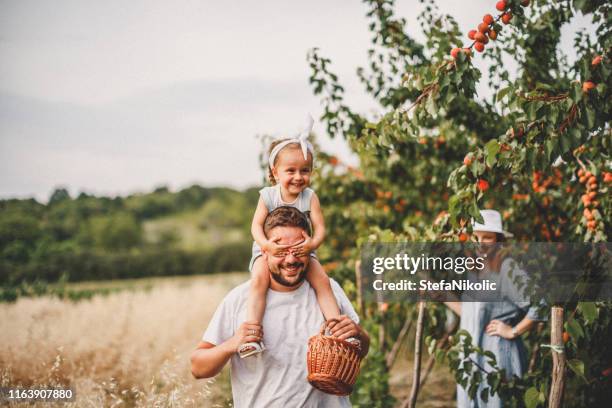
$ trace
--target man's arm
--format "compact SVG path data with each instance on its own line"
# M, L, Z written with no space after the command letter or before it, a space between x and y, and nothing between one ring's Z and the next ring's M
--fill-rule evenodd
M225 342L217 347L211 343L201 341L191 355L191 368L192 374L196 379L209 378L218 374L229 360L231 357L234 351L227 347Z
M263 333L262 326L258 324L243 322L233 336L219 345L215 345L209 342L201 341L191 355L191 365L192 375L197 379L213 377L218 374L236 351L241 344L248 342L259 342L263 337Z
M345 340L351 337L357 337L361 342L361 349L364 356L369 352L370 339L369 334L360 326L358 325L359 317L355 311L350 301L341 287L335 280L330 279L330 283L338 300L338 304L343 314L338 317L339 322L330 321L327 326L327 329L330 330L331 334L343 340Z
M362 328L358 324L358 327L360 330L359 338L361 339L362 345L363 354L364 356L368 354L369 350L370 340L369 334Z

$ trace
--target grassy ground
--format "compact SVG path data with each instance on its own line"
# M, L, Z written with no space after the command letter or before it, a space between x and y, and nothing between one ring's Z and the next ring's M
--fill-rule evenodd
M248 278L244 273L228 274L186 278L171 278L129 282L125 281L101 283L107 285L126 285L150 287L147 291L122 291L76 303L51 297L21 298L13 304L0 304L0 386L33 386L70 384L78 390L74 407L97 406L226 406L230 395L227 371L213 381L196 381L190 376L189 355L200 338L217 305L229 289Z
M456 403L454 394L455 390L455 382L447 367L434 365L434 366L428 377L425 385L420 391L417 401L418 408L430 408L455 407ZM413 347L409 343L404 345L392 370L391 369L390 382L391 391L398 401L397 407L401 407L404 400L409 396L412 384L413 368L412 354L414 351ZM426 352L422 360L422 373L429 357Z
M72 290L93 290L102 288L113 290L106 296L95 295L92 299L74 302L53 297L21 298L14 303L0 305L0 386L33 386L69 384L77 390L76 407L97 406L187 406L221 407L230 406L231 395L227 368L215 380L197 381L190 376L189 355L200 338L217 305L228 291L249 276L244 272L217 275L95 282L68 284ZM435 368L419 399L421 407L453 407L454 383L446 368ZM391 373L391 390L400 401L409 394L412 369L410 351L406 345ZM39 406L49 407L48 402Z

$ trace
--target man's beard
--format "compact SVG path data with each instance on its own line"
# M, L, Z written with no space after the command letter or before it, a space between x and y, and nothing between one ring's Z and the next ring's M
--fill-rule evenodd
M271 274L271 278L281 285L288 287L292 287L296 286L300 284L305 280L306 274L306 265L301 262L296 262L292 263L289 263L285 265L299 266L301 265L303 269L299 274L297 280L293 283L290 282L283 278L281 274L281 269L285 264L275 267L271 265L268 265Z

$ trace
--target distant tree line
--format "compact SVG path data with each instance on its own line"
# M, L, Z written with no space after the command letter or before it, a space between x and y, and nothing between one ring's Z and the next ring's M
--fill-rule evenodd
M171 192L164 186L146 194L135 194L124 197L99 197L83 193L74 198L63 188L56 189L51 195L48 203L44 204L32 199L16 199L0 200L0 285L7 286L36 281L54 282L63 277L69 281L96 280L176 275L189 275L246 269L250 255L250 220L257 201L257 188L242 192L226 188L210 188L194 185L176 192ZM154 242L146 238L145 222L200 209L208 203L198 220L198 229L213 227L221 230L231 228L240 232L240 239L231 241L215 240L205 247L188 250L174 244L180 231L171 231Z

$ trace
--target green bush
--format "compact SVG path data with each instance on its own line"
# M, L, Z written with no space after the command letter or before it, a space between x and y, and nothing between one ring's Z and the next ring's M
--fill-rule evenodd
M203 251L187 251L176 249L152 249L140 251L123 251L111 253L97 251L81 250L74 246L54 244L48 246L46 250L40 252L35 259L24 266L4 261L0 262L0 284L12 286L40 281L49 282L57 282L62 276L66 276L68 281L74 282L79 281L120 279L167 276L206 274L230 271L246 270L250 257L250 242L225 244L214 249Z

